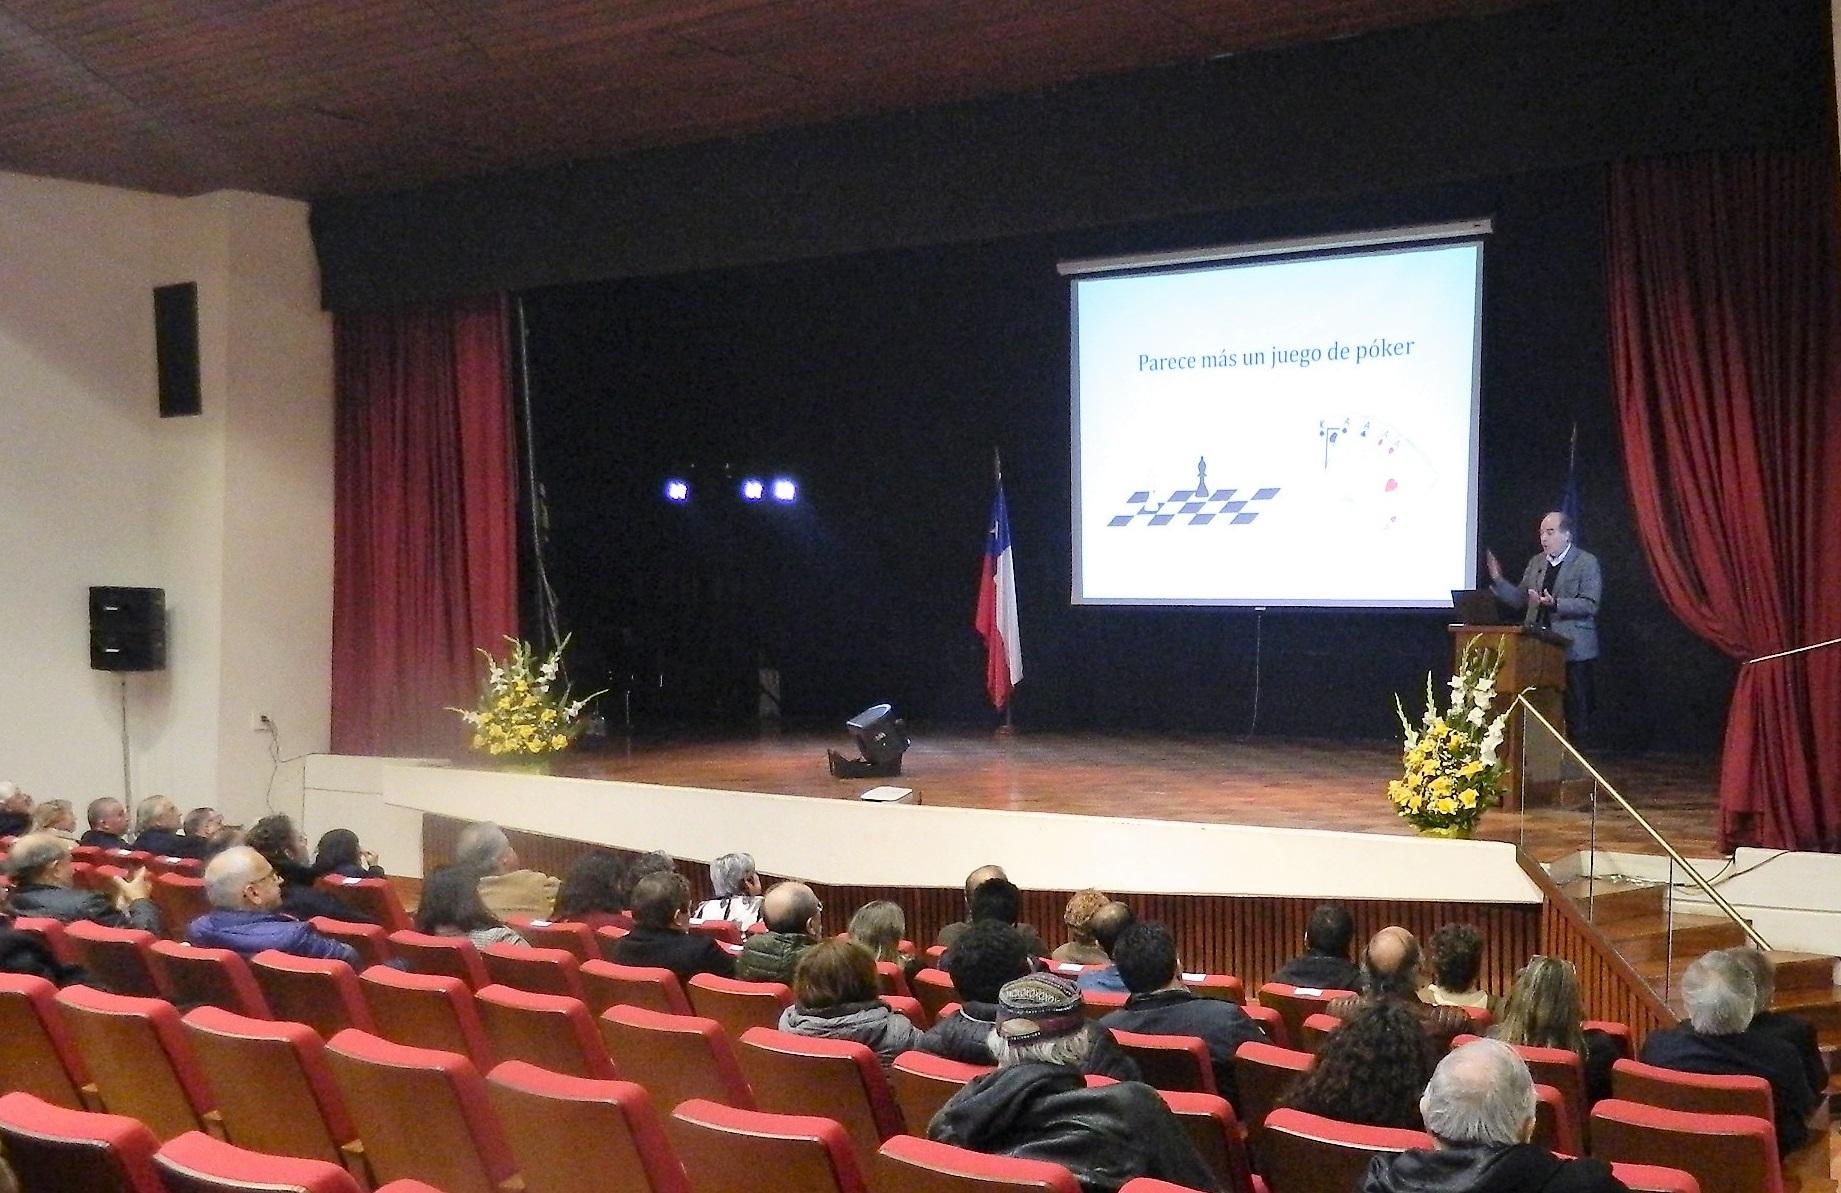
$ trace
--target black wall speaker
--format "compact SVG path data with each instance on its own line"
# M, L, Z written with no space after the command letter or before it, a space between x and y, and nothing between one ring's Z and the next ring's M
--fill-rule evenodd
M154 307L159 400L160 417L196 415L201 412L201 392L196 283L178 283L154 288Z
M166 652L164 590L156 588L91 587L89 591L90 663L92 669L111 672L153 671L166 668Z

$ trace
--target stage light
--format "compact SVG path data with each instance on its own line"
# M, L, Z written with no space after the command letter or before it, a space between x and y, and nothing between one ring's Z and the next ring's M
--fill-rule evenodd
M833 750L827 750L828 764L833 777L845 778L899 776L901 772L902 757L910 743L903 721L895 717L890 704L880 704L864 710L846 723L863 757L849 760Z
M773 480L771 490L773 498L777 501L783 503L791 503L795 501L797 496L797 489L794 481L790 478L780 477Z
M673 478L666 481L664 487L664 495L667 501L675 503L683 503L689 501L690 491L689 485L685 480Z
M765 489L762 481L757 478L747 478L741 482L741 494L744 500L751 502L759 501L763 498Z

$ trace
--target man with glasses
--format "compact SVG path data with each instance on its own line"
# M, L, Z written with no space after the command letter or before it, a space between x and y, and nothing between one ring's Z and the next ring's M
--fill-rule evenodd
M186 940L195 947L224 948L248 956L270 949L301 957L342 960L355 966L359 960L356 950L315 930L310 925L280 913L281 879L263 855L245 845L225 849L207 864L204 874L205 892L214 910L192 921L186 931Z

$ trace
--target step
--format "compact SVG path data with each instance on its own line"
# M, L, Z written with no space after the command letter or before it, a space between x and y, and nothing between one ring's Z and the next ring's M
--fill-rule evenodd
M1560 887L1593 924L1601 928L1624 920L1661 917L1665 912L1666 887L1662 884L1634 882L1620 879L1598 879L1578 878Z
M1672 955L1677 960L1690 961L1708 951L1746 944L1747 938L1742 927L1723 916L1699 916L1675 915L1672 930L1666 921L1633 920L1599 926L1618 953L1641 970L1640 962L1664 962Z
M1776 988L1779 999L1791 991L1808 991L1826 992L1834 990L1834 967L1837 959L1832 955L1773 949L1767 953L1776 966Z

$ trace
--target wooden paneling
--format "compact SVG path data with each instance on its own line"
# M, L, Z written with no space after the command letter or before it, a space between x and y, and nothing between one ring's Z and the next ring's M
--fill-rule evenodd
M498 169L557 162L1052 86L1085 77L1517 7L1526 0L1329 0L1298 7L1234 0L1094 0L1074 5L881 0L872 6L853 0L709 0L693 4L617 4L546 0L507 5L474 0L308 0L151 5L120 0L7 0L0 4L0 168L181 193L235 187L303 197L410 186Z
M1128 899L1140 916L1167 924L1175 935L1186 969L1238 975L1252 987L1300 951L1305 922L1317 900L1195 895L1132 895ZM1417 901L1355 901L1347 904L1356 917L1359 940L1392 923L1404 926L1424 940L1444 922L1466 922L1478 928L1487 940L1482 982L1491 991L1506 991L1516 970L1541 948L1543 915L1536 906L1459 904ZM843 932L853 911L870 900L888 899L902 906L908 918L908 935L917 942L930 943L945 924L964 916L964 896L961 888L838 886L813 883L823 905L826 932ZM565 839L514 831L508 833L524 865L560 876L579 857L602 847ZM1038 928L1052 945L1065 939L1060 917L1078 877L1071 875L1067 888L1024 891L1022 919ZM430 815L424 819L425 866L431 868L451 860L454 841L466 822ZM678 868L690 881L699 899L709 895L707 859L678 859ZM635 856L634 851L606 849L625 860ZM792 876L762 875L769 882Z

